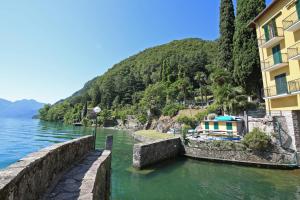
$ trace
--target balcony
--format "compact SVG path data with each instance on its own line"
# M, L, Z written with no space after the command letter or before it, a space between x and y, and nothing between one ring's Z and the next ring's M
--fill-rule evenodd
M288 82L289 92L292 93L296 93L300 91L300 79L295 79L297 80L290 81Z
M260 48L267 48L272 47L277 44L282 40L284 39L284 33L283 28L277 27L270 29L267 33L267 34L262 35L258 40L258 44Z
M281 53L280 56L277 56L273 55L269 57L265 60L261 62L261 67L262 71L272 71L282 67L288 66L288 54L284 53Z
M282 88L281 86L280 90L276 85L268 87L269 88L264 88L263 93L265 98L271 99L276 98L284 97L293 95L300 94L300 79L294 79L296 80L289 81L287 82L287 86L286 88Z
M300 42L298 43L295 44L295 45L288 47L287 51L288 53L288 59L291 60L300 60Z
M299 18L298 13L299 12L295 11L282 21L284 30L287 31L293 32L299 30L300 28L300 22Z
M284 92L280 92L278 91L276 86L274 85L275 86L271 86L267 88L264 88L264 89L263 93L265 98L276 98L280 97L285 96L288 94L288 91Z

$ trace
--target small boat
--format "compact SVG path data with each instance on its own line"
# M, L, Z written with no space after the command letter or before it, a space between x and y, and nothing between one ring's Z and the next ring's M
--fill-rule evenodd
M82 126L82 123L81 122L77 122L72 124L75 126Z

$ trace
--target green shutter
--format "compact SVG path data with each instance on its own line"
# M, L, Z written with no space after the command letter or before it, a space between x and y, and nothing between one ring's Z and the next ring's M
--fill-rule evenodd
M219 128L219 123L218 122L214 122L214 130L218 130Z
M272 38L276 36L278 36L278 32L276 24L276 21L275 20L277 19L273 18L269 24L271 30L270 31L271 36L272 34Z
M226 122L226 129L231 131L232 129L233 131L232 123L230 122Z
M205 130L209 130L209 122L205 122Z
M264 31L265 35L266 42L269 41L270 37L269 36L269 28L267 23L265 26L263 26Z
M288 92L287 86L286 75L287 74L281 74L277 76L275 76L276 89L277 95L282 94L284 94Z
M297 0L296 5L296 9L298 16L298 20L300 17L300 0Z
M278 45L272 48L272 49L274 64L277 64L282 63L282 56L280 50L280 45Z

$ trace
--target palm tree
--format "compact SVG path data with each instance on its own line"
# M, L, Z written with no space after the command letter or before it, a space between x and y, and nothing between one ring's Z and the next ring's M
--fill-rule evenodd
M225 112L229 114L238 114L241 110L245 108L247 104L247 96L246 96L242 87L234 87L230 84L225 84L222 86L217 88L216 93L216 102L219 106L220 104L224 113Z

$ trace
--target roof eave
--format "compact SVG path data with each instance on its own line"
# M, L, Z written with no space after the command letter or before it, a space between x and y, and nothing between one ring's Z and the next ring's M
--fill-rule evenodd
M278 2L280 1L278 0L273 0L269 6L268 6L260 13L247 25L250 27L255 27L257 21L263 16L264 16L264 14L268 11Z

